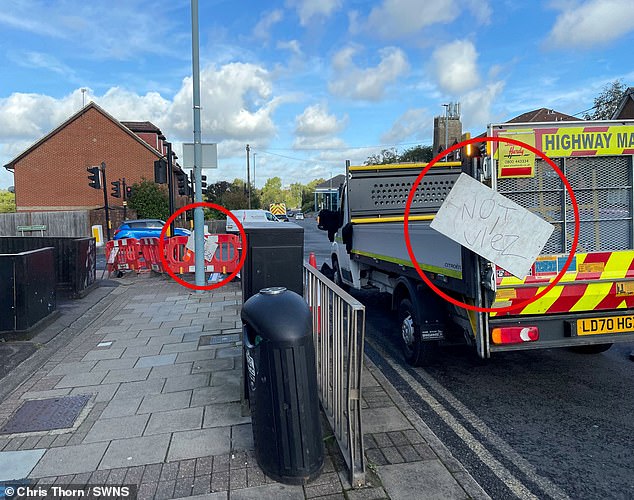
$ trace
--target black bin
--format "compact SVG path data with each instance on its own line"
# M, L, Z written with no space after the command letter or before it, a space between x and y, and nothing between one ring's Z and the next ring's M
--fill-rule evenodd
M320 475L323 466L324 451L320 421L314 346L312 338L312 322L309 308L301 296L282 287L274 287L261 290L244 304L242 314L246 372L249 394L256 459L266 475L277 481L289 484L304 484Z
M242 244L247 253L241 277L242 287L242 299L244 303L263 288L282 286L301 295L303 291L303 248L304 240L303 227L293 223L257 223L245 224L244 229L248 240Z

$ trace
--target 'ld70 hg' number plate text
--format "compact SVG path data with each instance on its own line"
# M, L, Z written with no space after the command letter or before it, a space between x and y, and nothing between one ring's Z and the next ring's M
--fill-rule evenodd
M577 320L577 335L585 335L610 334L628 332L634 331L634 315L629 315L625 316L618 316L603 318L588 318Z

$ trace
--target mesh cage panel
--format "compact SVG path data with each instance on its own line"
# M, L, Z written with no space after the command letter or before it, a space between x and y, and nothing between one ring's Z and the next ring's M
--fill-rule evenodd
M631 156L601 156L558 159L553 160L565 174L574 192L579 208L580 229L578 251L587 252L631 249L633 245L632 236L632 173ZM574 234L574 214L568 193L564 189L562 181L549 164L543 160L537 159L535 167L535 174L533 178L497 179L498 192L551 223L556 228L541 253L543 254L566 253L570 251ZM565 229L564 226L563 201L565 199Z

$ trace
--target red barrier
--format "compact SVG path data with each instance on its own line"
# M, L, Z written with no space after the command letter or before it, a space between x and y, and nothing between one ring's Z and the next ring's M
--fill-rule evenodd
M120 240L115 240L106 242L106 254L107 270L110 274L114 271L134 270L138 272L146 268L145 261L142 257L140 244L138 240L131 238L125 238Z
M239 260L239 254L238 249L239 243L239 239L236 235L224 234L219 234L215 235L205 235L205 259L204 263L206 272L216 272L225 274L229 274L236 270ZM178 274L191 273L195 271L195 253L187 248L188 236L177 236L169 239L165 244L166 259L171 271ZM213 250L213 255L206 254ZM214 243L217 246L213 249Z
M160 257L159 248L159 238L148 237L140 239L140 247L144 260L144 268L157 272L163 272L163 269Z

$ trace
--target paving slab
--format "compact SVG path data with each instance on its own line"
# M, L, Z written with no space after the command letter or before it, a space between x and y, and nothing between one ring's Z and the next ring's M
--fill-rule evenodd
M239 380L223 386L194 389L193 393L191 406L203 406L211 404L225 403L235 401L240 401L240 384Z
M149 415L132 415L113 418L101 418L95 422L83 441L85 443L108 441L127 438L138 437L142 435L148 421Z
M204 373L200 374L193 374L175 377L171 377L167 378L163 389L163 393L175 392L193 389L208 387L210 377L208 373Z
M109 446L99 466L100 470L151 464L164 462L170 441L170 434L150 436L111 441Z
M44 454L34 469L29 475L29 477L52 477L89 472L95 471L108 446L108 443L93 443L71 446L65 446L48 449Z
M414 498L423 498L432 500L465 499L469 497L439 460L426 461L382 466L377 466L377 472L382 482L384 488L391 500L410 500Z
M36 449L32 450L0 452L0 481L7 481L24 479L28 476L46 451L45 449Z
M103 384L96 386L88 386L76 387L71 391L70 395L91 394L95 394L94 402L106 402L111 400L115 394L120 384L116 383L112 384Z
M201 428L203 420L203 407L196 408L188 408L161 412L152 414L143 435L164 434L179 431L193 430Z
M110 401L100 416L100 418L113 418L134 415L139 407L143 397L136 396L138 397L115 399Z
M123 348L111 348L105 349L93 350L89 352L83 357L82 361L96 361L110 359L116 359L121 357L125 349Z
M196 351L198 347L198 342L193 341L191 342L187 342L175 343L167 344L163 345L160 354L167 354L185 352Z
M249 423L247 424L233 425L231 432L231 448L233 451L240 450L254 450L254 445L252 425Z
M146 380L150 372L150 368L129 368L125 369L118 369L109 371L108 374L103 381L104 384L109 383L122 383L142 381Z
M70 388L80 386L88 386L99 385L106 376L108 372L102 371L100 372L85 372L65 375L56 385L55 388L59 389L66 388Z
M280 484L275 484L270 484L249 488L238 489L231 491L231 500L260 500L264 499L287 500L301 500L305 499L303 486L296 486ZM407 500L411 500L416 497L412 497Z
M412 425L404 416L400 410L394 406L389 407L375 408L368 408L363 410L363 424L365 433L375 433L411 429Z
M89 372L95 366L96 362L94 361L88 361L84 362L67 362L61 363L56 366L48 374L54 376L58 375L77 374L75 373Z
M163 412L172 410L189 408L192 395L192 390L184 391L166 394L158 394L146 395L143 399L137 412L138 414Z
M218 427L216 428L179 432L173 433L168 455L168 461L198 458L205 457L211 455L222 455L230 452L230 427Z
M147 356L140 357L137 362L135 367L150 367L159 366L170 365L175 363L177 354L175 352L170 354L166 354ZM160 350L160 346L156 346L159 350Z
M117 358L119 359L102 360L98 361L94 367L94 370L96 371L119 370L133 368L138 359L132 358Z
M137 382L121 383L114 397L118 399L121 398L126 398L138 396L145 396L151 394L156 394L161 393L164 383L164 379L151 379L143 381Z
M228 402L230 403L217 404L205 406L205 412L203 428L219 427L249 423L251 422L251 417L243 417L241 414L241 406L240 402Z
M156 366L151 368L149 378L167 378L187 375L191 373L193 363L181 363L173 365Z

